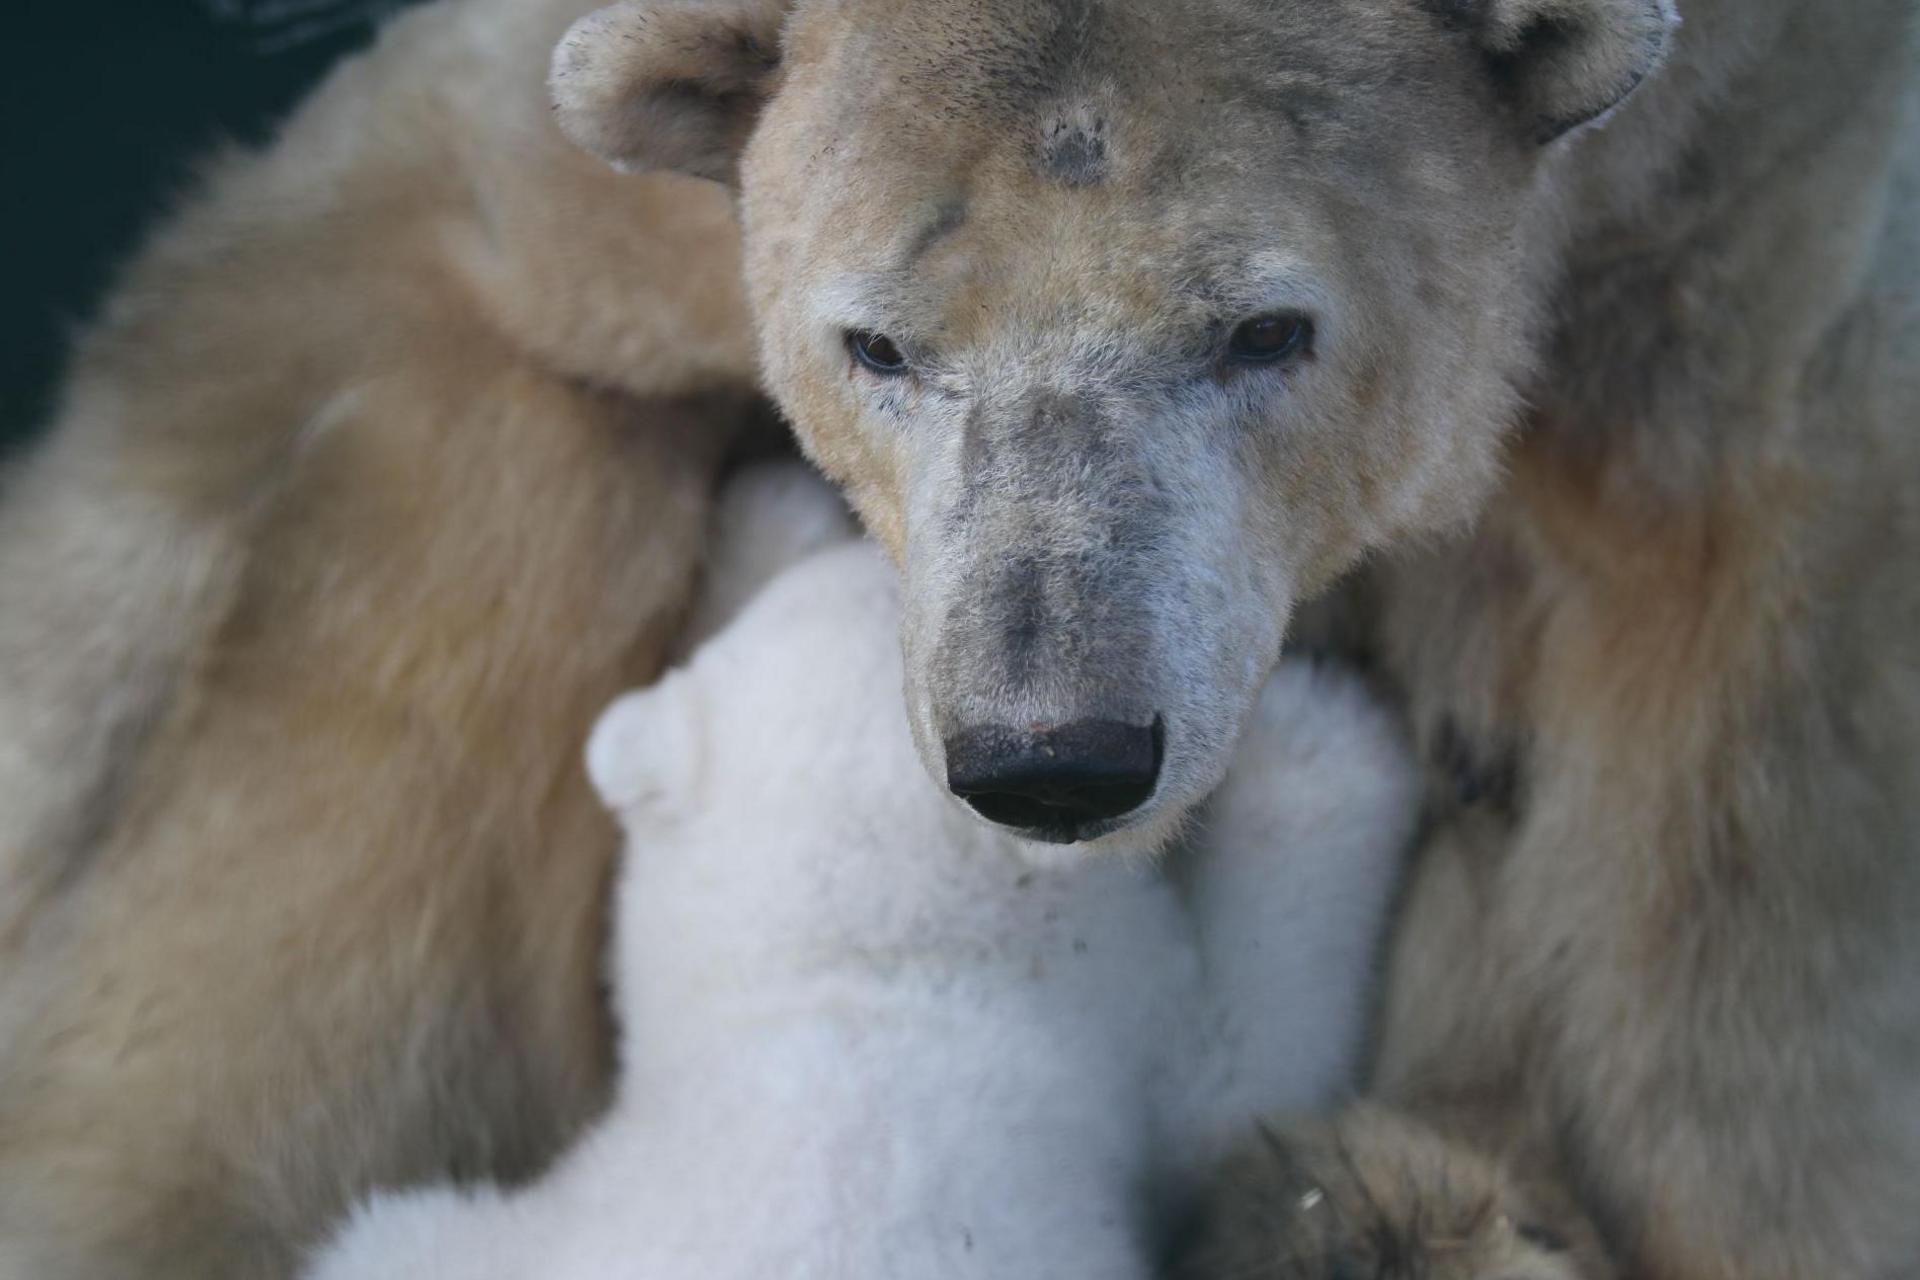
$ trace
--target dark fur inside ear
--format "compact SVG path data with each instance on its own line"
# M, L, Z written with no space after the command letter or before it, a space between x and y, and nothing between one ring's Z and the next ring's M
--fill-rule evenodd
M1663 62L1679 19L1670 0L1426 0L1450 25L1468 30L1478 42L1498 92L1536 142L1543 145L1605 117L1626 100Z
M624 171L671 170L728 182L779 69L779 35L786 8L782 0L682 0L666 3L626 0L575 22L555 50L549 83L558 122L571 141Z

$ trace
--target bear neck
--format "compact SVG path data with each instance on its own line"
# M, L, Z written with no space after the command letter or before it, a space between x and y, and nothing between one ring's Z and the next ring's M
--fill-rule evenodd
M1554 449L1584 473L1610 472L1621 487L1685 503L1765 446L1767 413L1755 411L1756 389L1792 384L1871 276L1912 94L1910 19L1903 0L1688 0L1670 61L1614 118L1567 141L1547 163L1537 218L1530 227L1551 333L1528 388L1530 447Z

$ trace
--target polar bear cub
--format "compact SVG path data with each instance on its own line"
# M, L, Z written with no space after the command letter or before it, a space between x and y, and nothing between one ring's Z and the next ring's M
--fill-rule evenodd
M317 1261L315 1280L1144 1280L1154 1272L1154 1189L1271 1111L1325 1106L1351 1081L1379 929L1415 809L1413 773L1393 721L1351 680L1289 663L1271 679L1208 820L1164 866L1095 862L1048 866L935 791L918 764L901 704L895 575L874 548L860 543L824 552L783 573L683 669L609 709L588 746L589 769L629 842L617 903L614 985L624 1033L622 1082L614 1109L544 1181L521 1192L440 1190L376 1200ZM804 531L828 528L792 487L759 479ZM762 519L741 536L781 538L780 519ZM718 565L768 562L733 550Z

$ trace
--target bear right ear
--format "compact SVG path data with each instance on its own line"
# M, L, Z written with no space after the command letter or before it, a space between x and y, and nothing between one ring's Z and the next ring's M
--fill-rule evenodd
M780 32L791 0L623 0L579 19L562 38L553 55L549 84L559 126L573 142L623 171L670 170L732 183L739 156L778 73Z
M1476 37L1498 89L1535 142L1543 145L1607 117L1657 70L1666 57L1680 20L1672 0L1423 0L1451 23L1465 25Z
M694 811L703 769L704 728L701 697L690 672L678 668L665 674L655 685L620 696L602 714L590 734L585 753L587 770L604 806L623 822L638 813L667 820Z

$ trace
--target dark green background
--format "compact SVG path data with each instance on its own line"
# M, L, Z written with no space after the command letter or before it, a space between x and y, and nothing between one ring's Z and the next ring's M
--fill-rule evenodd
M6 238L0 271L0 450L19 443L43 423L73 330L92 315L118 264L137 246L143 229L182 192L194 160L222 139L262 142L288 107L343 53L366 43L371 31L366 22L347 22L286 48L276 48L287 29L219 18L198 0L11 0L0 45L0 228Z

